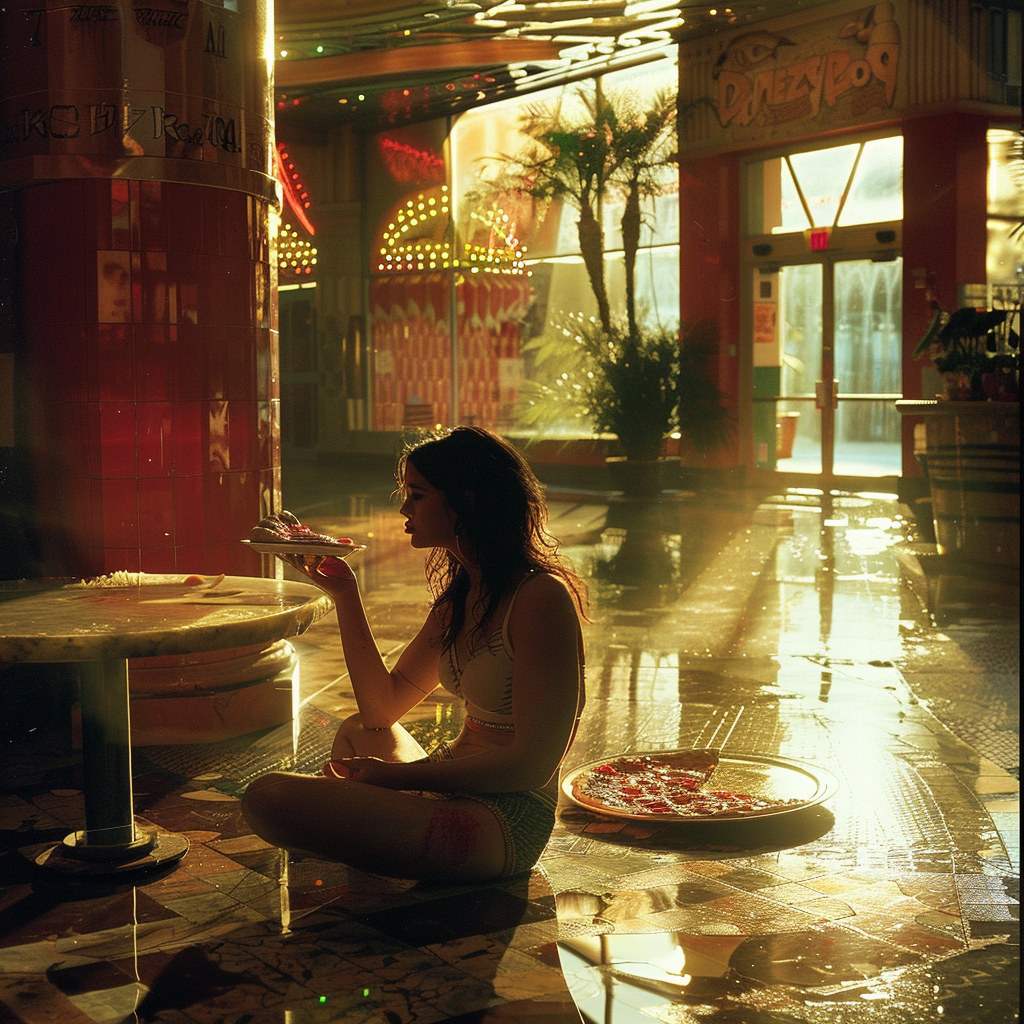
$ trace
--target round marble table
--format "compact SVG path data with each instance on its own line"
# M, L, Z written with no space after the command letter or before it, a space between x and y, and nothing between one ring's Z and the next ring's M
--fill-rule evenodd
M141 830L135 823L132 792L128 678L128 658L189 654L269 643L300 634L332 608L332 601L312 585L271 579L237 576L186 584L186 575L118 574L86 583L64 580L0 582L0 662L77 663L81 694L85 827L35 859L40 866L73 875L106 876L153 868L177 861L189 849L185 837Z

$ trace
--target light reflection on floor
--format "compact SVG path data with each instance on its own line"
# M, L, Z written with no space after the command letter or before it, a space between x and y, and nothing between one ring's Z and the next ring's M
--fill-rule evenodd
M285 730L212 747L145 748L136 755L137 811L150 821L189 834L193 847L178 871L128 891L57 893L34 887L13 852L0 859L0 1020L235 1022L589 1021L595 1024L956 1021L960 1024L1017 1020L1019 848L1017 817L1019 627L991 609L963 608L937 628L899 567L893 547L913 537L907 514L891 497L805 492L748 498L737 494L671 498L652 506L554 494L555 532L591 579L594 606L587 641L590 704L567 769L610 753L726 742L726 752L794 758L834 773L841 789L823 805L780 818L705 826L652 826L598 819L567 804L538 871L502 886L452 888L391 882L323 862L292 860L249 836L236 804L247 780L277 762L314 768L338 719L352 710L339 646L327 619L300 640L303 706L298 750ZM313 527L368 539L358 570L381 648L394 654L425 612L421 557L410 550L385 490L374 498L354 494L333 505L311 491L289 500ZM75 754L57 741L43 748L27 739L10 744L3 776L14 780L0 798L0 829L6 850L25 847L81 825ZM424 704L416 729L425 742L458 728L458 712L449 700Z

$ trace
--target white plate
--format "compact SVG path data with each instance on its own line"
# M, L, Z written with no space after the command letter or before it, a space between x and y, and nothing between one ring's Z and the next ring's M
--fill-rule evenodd
M330 556L346 558L355 553L365 549L366 545L358 544L347 545L335 544L324 544L282 541L278 542L244 540L240 542L260 553L278 555L299 554L317 556Z
M728 790L778 801L793 800L799 801L768 811L737 811L725 814L704 815L643 814L611 808L597 808L576 800L572 792L572 783L581 775L620 756L657 758L686 751L677 750L653 750L610 755L575 768L564 777L561 783L562 791L576 806L595 814L634 821L675 823L686 822L705 823L719 821L770 817L803 809L820 803L835 793L839 781L827 770L788 758L748 753L733 753L722 755L712 776L702 789Z

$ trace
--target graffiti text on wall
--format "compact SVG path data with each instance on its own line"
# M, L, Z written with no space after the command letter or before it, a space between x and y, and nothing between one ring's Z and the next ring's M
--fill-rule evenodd
M112 104L60 104L41 109L23 108L17 120L0 129L0 144L13 144L27 142L34 138L75 139L107 133L156 140L164 138L197 146L210 145L229 153L237 153L241 150L235 118L209 114L202 115L201 122L194 124L185 123L175 114L158 105L140 108L124 107Z

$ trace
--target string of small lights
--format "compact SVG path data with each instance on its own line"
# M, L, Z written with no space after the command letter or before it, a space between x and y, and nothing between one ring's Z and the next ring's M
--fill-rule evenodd
M301 237L298 232L289 223L283 223L279 231L277 244L279 273L294 276L311 275L317 262L317 249L307 240Z
M308 191L303 184L298 170L291 158L284 143L278 142L275 151L275 170L287 203L299 222L311 236L315 235L315 230L307 215L311 203Z
M451 243L446 238L450 208L449 186L441 186L437 196L421 194L407 200L383 233L377 269L382 272L421 271L454 268L468 269L471 273L486 272L521 276L526 275L525 248L513 234L509 216L496 205L484 213L471 212L470 217L478 222L502 244L490 246L463 243L461 255L453 255Z

